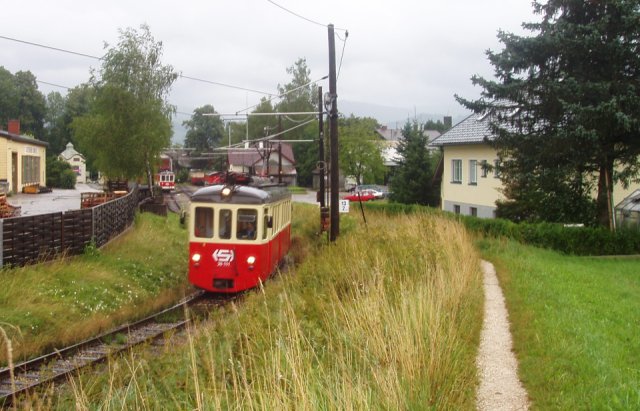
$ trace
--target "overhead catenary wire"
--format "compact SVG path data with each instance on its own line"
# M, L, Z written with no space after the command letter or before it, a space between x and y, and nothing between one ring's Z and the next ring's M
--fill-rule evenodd
M348 37L348 31L345 31L345 38L343 41L343 45L341 55L336 78L339 79L342 65L344 54ZM337 35L339 39L340 38L337 34L336 32L336 37Z
M281 9L301 19L316 25L327 28L329 26L326 24L324 24L313 20L294 12L291 10L271 0L267 0L268 2ZM338 28L333 27L335 31L336 30L346 31L346 29Z
M0 39L12 41L32 46L60 52L98 60L102 60L105 58L88 54L51 46L39 43L28 41L0 35ZM224 87L230 88L262 94L269 96L274 96L275 93L268 92L235 85L198 78L184 75L180 72L179 77L194 81L196 81ZM70 89L70 87L61 86L56 84L38 80L41 83L63 88Z
M269 141L279 136L296 129L307 125L318 120L316 119L312 119L306 122L296 125L287 129L271 135L265 137L259 138L252 140L247 140L253 142L262 142ZM212 150L219 150L217 151L227 150L231 148L240 148L244 146L246 141L241 142L222 147L215 148Z
M300 89L327 79L329 76L327 75L280 94L276 94L259 90L203 79L184 75L180 72L178 77L194 81L203 82L209 84L262 94L270 96L266 101L271 101L277 98L281 98ZM105 57L101 57L43 44L0 35L0 39L3 39L55 51L79 56L89 58L96 60L101 60ZM35 80L40 83L69 90L73 87L65 86L41 80ZM247 111L260 105L259 103L243 109L236 112L236 114ZM184 112L176 111L176 114L191 116L192 115ZM281 7L275 3L272 4ZM348 34L345 29L346 35Z
M281 98L287 95L300 89L308 86L312 84L317 83L328 78L330 76L326 75L316 80L313 80L307 83L297 87L291 90L289 90L283 93L272 97L266 100L266 101L270 101L276 98ZM236 110L236 114L258 107L262 102L261 102L237 111Z

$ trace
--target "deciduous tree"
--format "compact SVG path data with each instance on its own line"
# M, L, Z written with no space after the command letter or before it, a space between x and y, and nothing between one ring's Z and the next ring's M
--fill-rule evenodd
M210 114L216 114L214 107L209 104L195 109L190 120L184 121L183 124L187 129L185 140L185 147L190 148L194 148L197 153L208 152L219 145L223 139L224 135L224 125L220 117L215 115L207 115Z
M292 112L310 112L317 111L317 102L318 88L316 84L312 82L305 58L299 58L286 72L292 76L291 82L278 86L279 93L283 95L282 99L276 106L276 111L281 113ZM318 153L317 144L311 143L297 143L293 145L299 185L310 186L312 182L313 173L318 160ZM303 123L313 117L283 116L282 121L282 130L290 130L283 137L287 139L297 139L301 140L316 139L318 135L318 125L316 121L304 126L299 126Z
M357 184L359 185L365 182L372 183L380 182L384 176L384 163L381 153L380 141L375 130L378 126L377 121L371 118L359 118L352 115L350 117L339 121L340 130L339 149L341 169L345 175L355 177Z
M102 66L98 72L94 72L90 82L95 92L95 97L90 113L74 120L73 125L74 133L83 150L93 155L98 168L110 178L135 178L146 174L151 186L152 170L162 149L170 146L171 128L170 118L175 109L167 101L170 89L177 76L171 65L162 65L162 43L155 41L146 25L142 25L139 32L130 28L120 32L120 38L117 46L109 48L102 61Z
M21 133L33 135L34 137L42 139L45 111L45 98L38 89L35 76L29 71L19 71L14 75L3 67L0 67L0 127L6 128L8 120L15 119L20 120L21 126Z

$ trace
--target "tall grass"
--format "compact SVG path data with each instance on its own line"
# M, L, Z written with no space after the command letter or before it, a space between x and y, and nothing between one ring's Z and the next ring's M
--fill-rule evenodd
M306 259L294 272L278 276L258 291L247 295L241 305L232 305L214 314L208 322L196 324L181 345L166 346L167 354L153 359L143 352L134 360L127 360L128 367L111 365L108 377L84 377L83 391L60 399L57 408L62 409L73 406L83 409L233 409L264 410L287 409L306 410L329 409L351 410L372 409L473 409L476 381L475 361L482 314L482 287L478 259L462 227L457 223L420 214L409 216L370 216L368 227L353 226L354 218L345 225L351 228L334 244L323 246L319 253L316 242L307 243ZM312 227L303 223L294 227Z

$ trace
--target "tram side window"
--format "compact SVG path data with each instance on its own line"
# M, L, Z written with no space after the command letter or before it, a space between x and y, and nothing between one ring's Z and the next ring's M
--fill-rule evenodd
M209 208L201 207L196 207L195 211L194 228L194 236L201 238L213 238L213 209Z
M257 221L257 210L253 209L239 209L237 216L237 229L236 238L241 239L247 239L252 240L256 239Z
M269 229L268 227L268 223L269 217L268 212L269 210L265 208L263 214L263 224L262 239L266 239L267 237L267 233Z
M230 239L232 231L232 211L228 209L221 209L219 213L219 222L218 235L220 239Z

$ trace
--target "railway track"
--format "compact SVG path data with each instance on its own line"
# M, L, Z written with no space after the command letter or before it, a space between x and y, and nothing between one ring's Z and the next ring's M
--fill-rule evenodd
M212 306L217 307L230 301L232 297L223 297L213 298L202 291L198 291L184 299L175 305L134 323L124 325L99 336L74 345L13 366L0 369L0 407L15 406L20 397L24 394L63 380L80 369L101 363L110 357L143 343L149 342L163 338L167 335L183 329L191 319L185 317L185 312L190 312L196 315L201 315L211 310Z
M184 185L178 185L176 189L168 193L163 194L165 203L170 211L177 214L180 214L187 209L189 200L191 196L197 189L197 187Z

